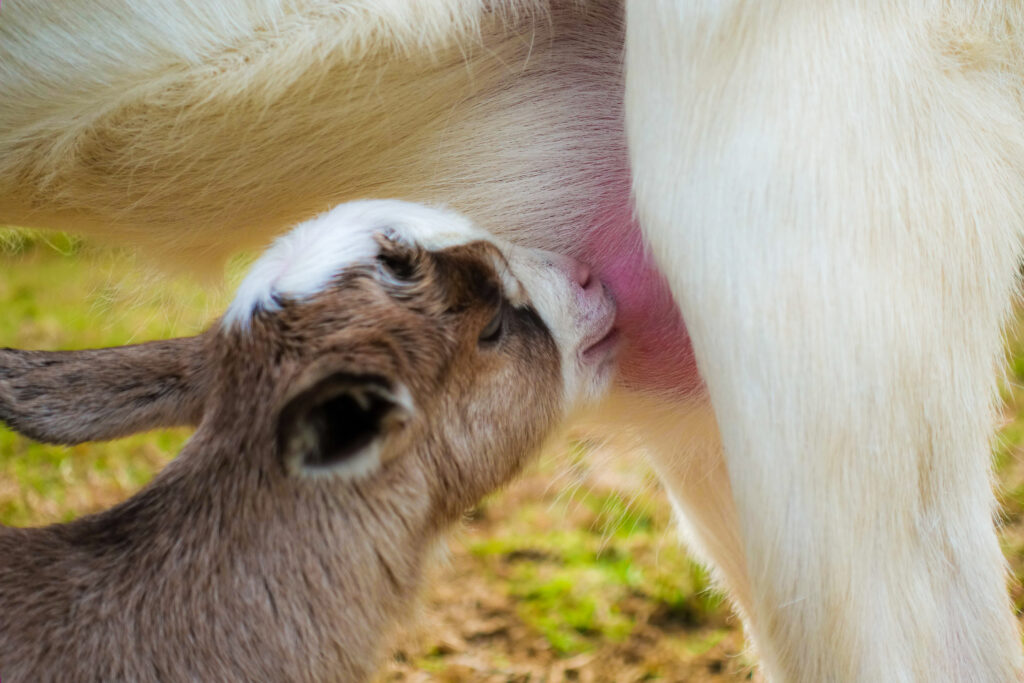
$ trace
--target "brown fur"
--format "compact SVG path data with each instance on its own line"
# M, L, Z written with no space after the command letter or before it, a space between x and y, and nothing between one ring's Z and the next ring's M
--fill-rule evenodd
M184 680L349 681L366 679L374 667L387 626L408 611L434 538L472 504L510 478L552 429L563 410L558 348L530 306L507 311L504 334L494 343L480 343L480 333L501 306L501 285L484 242L432 252L395 247L381 262L393 271L383 284L370 268L343 272L324 292L303 303L284 302L280 312L255 311L249 332L216 326L199 338L117 349L53 354L5 352L0 358L0 396L20 394L10 387L34 372L47 393L59 391L59 368L87 374L75 388L85 401L89 429L61 434L116 433L94 424L95 408L108 398L112 416L127 407L136 426L179 421L187 412L166 411L167 395L150 403L153 413L144 417L127 376L144 366L144 355L167 369L201 351L207 380L201 425L181 454L142 492L113 509L68 524L0 531L0 669L4 681L104 680L161 681ZM288 463L288 417L310 385L338 376L372 390L408 389L414 408L381 423L381 468L364 478L293 472ZM31 432L40 414L38 399L4 406L4 420ZM145 381L174 397L197 389L151 368L141 371ZM120 363L117 380L93 366L110 360ZM73 419L74 403L50 405Z
M207 392L208 350L203 346L203 336L108 349L62 352L46 352L0 349L0 419L24 434L40 441L69 444L92 440L106 440L156 427L197 424ZM75 414L75 421L67 420L69 414ZM111 413L117 414L117 420L110 420Z

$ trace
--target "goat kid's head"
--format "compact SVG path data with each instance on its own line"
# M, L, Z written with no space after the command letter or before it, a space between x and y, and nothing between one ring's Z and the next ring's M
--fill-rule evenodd
M203 421L197 436L218 441L249 458L267 454L260 467L293 478L328 477L341 482L365 482L402 457L418 457L455 504L463 504L506 480L570 408L598 397L610 382L615 343L614 306L602 286L582 264L553 254L511 246L481 231L456 214L398 201L366 201L341 205L284 235L254 264L221 322L199 337L115 349L53 353L0 350L0 419L32 437L65 443L117 436L150 427Z

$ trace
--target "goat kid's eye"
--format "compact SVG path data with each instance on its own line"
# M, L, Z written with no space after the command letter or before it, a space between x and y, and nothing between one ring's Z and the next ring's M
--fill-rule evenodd
M496 314L480 333L479 342L482 344L491 344L499 340L503 332L505 308L501 306Z

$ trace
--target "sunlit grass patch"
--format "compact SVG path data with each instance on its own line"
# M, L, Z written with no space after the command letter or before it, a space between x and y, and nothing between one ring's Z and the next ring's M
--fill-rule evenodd
M1000 503L999 515L1001 544L1009 562L1012 579L1010 586L1011 598L1019 615L1024 613L1024 450L1024 353L1024 312L1019 312L1007 331L1007 370L1000 387L1002 402L1002 422L994 443L994 465L998 483L997 490Z
M188 434L187 430L169 430L131 437L106 444L89 444L71 447L51 446L40 444L3 430L0 434L0 486L0 519L5 525L24 526L71 520L84 513L108 507L128 497L151 479L182 446Z
M624 492L581 487L572 496L551 501L521 501L514 509L487 509L486 515L502 515L502 533L480 538L468 545L471 552L481 559L515 607L522 620L542 635L559 655L568 657L627 639L637 627L654 622L668 629L684 629L710 620L720 624L723 616L722 597L712 589L706 572L687 557L671 529L667 509L656 505L646 492ZM548 462L560 457L553 453Z
M61 235L5 230L0 236L0 345L30 349L70 349L121 345L198 332L217 315L225 298L224 293L178 278L143 271L129 254L116 250L98 249ZM67 447L46 445L21 437L0 426L0 524L34 525L66 520L112 505L140 488L181 448L189 430L159 431L110 442Z

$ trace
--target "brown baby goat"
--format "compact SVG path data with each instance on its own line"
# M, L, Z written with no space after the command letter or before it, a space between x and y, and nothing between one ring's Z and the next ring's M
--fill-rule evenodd
M110 438L157 426L198 423L198 430L179 456L138 494L110 510L65 524L33 529L0 528L0 677L4 681L292 681L363 680L372 674L391 622L409 613L430 549L439 534L470 506L509 480L574 405L597 398L609 382L615 343L614 306L586 267L565 258L500 242L451 213L396 201L344 204L283 236L253 267L222 321L200 336L119 348L71 352L0 351L0 419L25 435L61 443Z

